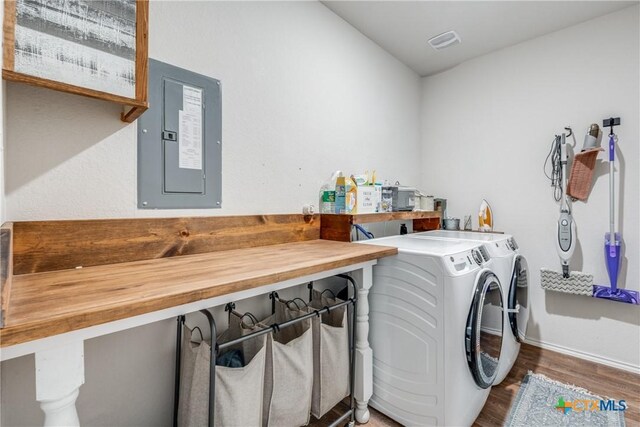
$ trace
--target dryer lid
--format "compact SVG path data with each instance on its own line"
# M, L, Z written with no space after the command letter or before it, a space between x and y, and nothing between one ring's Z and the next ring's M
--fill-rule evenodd
M513 236L507 234L484 232L459 231L447 230L433 230L431 231L422 232L413 234L410 236L417 238L442 238L482 242L497 242L507 240Z
M411 234L410 238L425 240L443 240L460 241L475 242L482 245L492 258L508 257L512 257L516 249L515 241L511 235L504 234L456 231L437 230Z
M396 247L403 252L437 256L448 256L470 250L477 247L478 243L466 241L438 239L417 239L410 236L412 235L403 235L401 236L393 236L368 240L359 241L358 243L367 244L371 244Z

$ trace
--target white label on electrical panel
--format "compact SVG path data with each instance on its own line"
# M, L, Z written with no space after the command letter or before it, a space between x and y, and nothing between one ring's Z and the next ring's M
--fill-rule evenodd
M178 134L179 156L179 168L188 169L202 170L202 103L202 90L200 89L188 86L183 86L183 110L179 110L179 127Z

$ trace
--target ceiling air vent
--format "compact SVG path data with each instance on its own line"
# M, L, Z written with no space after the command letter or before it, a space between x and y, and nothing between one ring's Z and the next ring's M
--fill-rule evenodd
M454 31L449 31L438 35L428 40L428 42L433 48L437 50L441 50L454 45L461 43L461 39L459 35Z

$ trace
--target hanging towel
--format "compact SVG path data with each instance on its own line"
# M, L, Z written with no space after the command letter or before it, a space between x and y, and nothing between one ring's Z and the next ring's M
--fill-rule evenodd
M600 151L604 151L604 149L599 147L591 149L575 154L572 164L570 175L567 187L567 194L572 197L579 200L585 201L588 197L591 189L593 173L598 155Z

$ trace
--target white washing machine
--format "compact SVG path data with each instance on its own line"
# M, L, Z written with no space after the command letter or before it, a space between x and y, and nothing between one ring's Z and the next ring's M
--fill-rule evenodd
M468 426L472 424L484 405L496 376L500 359L501 337L484 332L485 315L493 305L500 311L503 305L501 285L495 273L487 268L479 244L470 242L411 238L407 236L394 236L358 242L362 243L398 247L398 255L381 259L373 269L373 285L369 294L370 345L373 351L373 395L369 402L371 406L404 425Z
M481 243L494 263L494 267L503 288L503 299L505 303L506 309L502 315L503 329L507 331L503 339L500 364L494 385L499 384L507 376L516 360L520 350L520 344L525 339L530 310L530 305L528 293L529 273L526 259L519 251L517 244L512 236L507 234L436 230L427 232L411 234L411 237L422 239L447 239L455 241L465 241ZM497 320L487 321L486 331L491 332L499 329L496 324Z

